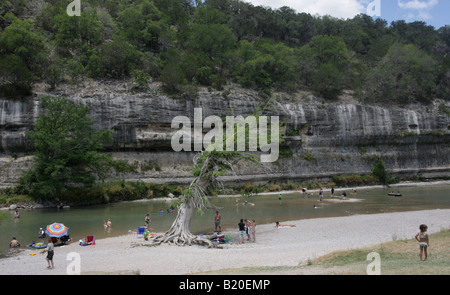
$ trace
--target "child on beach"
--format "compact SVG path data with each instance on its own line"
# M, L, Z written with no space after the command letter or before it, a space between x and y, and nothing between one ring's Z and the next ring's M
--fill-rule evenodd
M419 253L420 261L428 261L427 260L427 249L430 244L429 243L429 238L427 233L426 232L428 227L424 224L423 224L419 226L420 231L417 235L416 233L415 239L419 242L420 246L420 255ZM424 253L425 254L425 258L426 259L422 260L423 254Z

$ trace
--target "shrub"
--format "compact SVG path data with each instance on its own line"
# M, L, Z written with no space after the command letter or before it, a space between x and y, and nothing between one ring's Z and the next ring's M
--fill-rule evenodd
M280 191L282 190L280 186L276 184L273 184L269 186L268 189L269 192L273 192Z
M379 160L378 160L372 172L373 175L378 178L378 179L381 183L386 184L387 182L388 177L387 172L384 165L383 161L381 159Z

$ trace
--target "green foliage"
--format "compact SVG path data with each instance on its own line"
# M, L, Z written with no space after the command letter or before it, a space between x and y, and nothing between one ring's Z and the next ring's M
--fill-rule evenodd
M380 160L378 160L373 170L372 169L372 174L376 177L377 177L379 181L383 184L387 184L388 180L388 175L383 162L380 158Z
M351 175L333 176L332 181L334 183L339 187L352 187L364 185L374 185L379 183L379 181L377 177L371 174L367 175L359 175L353 174Z
M190 40L190 45L192 49L196 51L200 51L204 53L211 59L222 59L225 53L230 50L236 46L236 39L231 30L227 25L221 24L195 24L192 29Z
M93 54L90 58L87 68L91 76L98 78L108 77L113 78L121 78L129 75L137 66L140 60L142 53L134 48L134 47L126 41L121 39L117 39L112 42L103 44L99 49L97 54Z
M430 102L436 90L436 63L430 55L411 44L407 45L396 43L391 47L386 55L373 70L369 73L365 87L367 98L372 101L393 102L403 104L414 101L425 103Z
M96 9L89 8L83 10L80 16L74 17L68 16L64 8L60 8L58 14L54 16L54 22L53 29L55 32L55 39L58 53L63 57L70 58L74 58L81 62L85 66L89 61L90 56L93 54L96 47L103 43L102 36L102 26L99 20Z
M145 71L138 70L134 70L130 73L138 87L144 87L148 86L148 83L150 79L150 75L149 74L144 72Z
M46 61L45 55L47 54L44 42L44 38L32 31L33 26L33 22L29 20L22 20L10 15L11 24L0 34L0 93L8 97L22 95L26 95L30 93L34 80L42 76Z
M237 68L236 73L236 80L245 87L260 89L270 89L273 87L286 90L294 90L295 86L294 78L295 76L295 61L294 50L282 44L268 41L260 42L254 44L247 41L241 41L238 51L238 55L240 64Z
M300 77L314 89L327 99L335 99L342 91L347 86L345 77L351 75L351 56L347 48L345 43L341 37L331 36L325 36L319 35L313 37L310 43L303 48L300 52L300 56L304 67L300 69Z
M33 143L35 150L34 164L32 169L23 173L21 180L21 188L37 199L46 200L52 200L65 191L70 187L83 186L88 187L93 185L97 178L102 178L105 171L105 163L110 157L96 152L112 139L109 131L94 131L92 127L93 123L88 116L90 110L86 107L74 104L66 98L45 96L41 98L41 113L35 124L34 129L28 133Z
M336 186L341 187L351 187L365 185L369 185L382 184L386 185L389 183L393 183L398 180L389 178L383 162L381 159L379 159L373 169L371 174L363 175L351 174L353 175L336 175L332 177L332 181Z
M25 96L31 94L32 84L34 80L34 75L28 68L24 62L19 56L13 55L6 56L0 56L0 64L2 65L0 68L0 93L8 97L15 97L24 95Z
M121 79L132 76L139 87L143 86L146 74L162 83L166 92L178 97L191 97L196 94L198 84L221 90L231 81L267 94L272 90L292 92L300 90L313 91L327 99L335 99L346 90L353 90L363 101L390 104L402 104L414 102L427 103L436 97L448 100L450 96L450 27L446 26L437 30L423 22L394 21L389 26L385 20L361 14L347 20L326 16L317 17L306 13L299 13L288 7L273 9L238 0L157 0L115 1L83 0L81 17L69 17L66 12L67 2L56 0L39 1L23 0L5 0L0 3L0 93L9 97L30 95L35 82L46 82L52 89L62 82L78 83L86 78L104 79Z
M180 52L176 50L170 50L167 55L167 62L162 71L160 78L163 84L164 89L170 94L179 93L183 92L183 86L189 83L186 78L184 73L180 70L179 65L182 61L182 57Z

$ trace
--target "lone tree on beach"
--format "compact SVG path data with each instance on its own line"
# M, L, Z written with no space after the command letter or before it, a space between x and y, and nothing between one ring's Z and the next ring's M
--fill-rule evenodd
M194 162L194 179L190 184L189 188L184 191L182 203L178 208L177 217L169 230L165 233L154 238L153 244L172 243L176 245L191 245L196 244L212 247L216 246L211 241L203 237L194 235L190 231L190 222L195 212L216 207L209 202L208 196L210 193L219 189L223 189L223 185L219 179L220 176L233 169L233 165L231 161L238 158L245 157L236 152L205 151L196 155L193 160Z
M154 245L165 243L171 243L177 245L191 245L195 244L204 246L215 247L216 245L206 238L192 234L189 227L192 218L195 212L216 208L208 199L208 195L213 192L225 189L219 177L230 171L237 175L233 167L234 162L241 160L256 162L255 155L236 151L219 151L215 149L210 150L208 149L195 155L193 159L194 164L193 169L194 179L190 184L188 189L184 190L182 202L178 207L178 211L177 216L170 229L163 234L156 236L153 241ZM260 107L256 108L255 117L259 117L273 103L271 98ZM266 138L261 137L260 132L259 143L266 142L269 137L272 141L274 136L280 142L278 130L276 134L267 134ZM248 143L249 129L245 126L245 131L246 143ZM214 146L225 143L215 141ZM236 128L233 136L236 140L237 133Z

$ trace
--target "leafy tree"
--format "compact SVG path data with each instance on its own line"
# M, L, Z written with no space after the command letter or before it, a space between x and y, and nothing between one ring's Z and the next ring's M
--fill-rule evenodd
M276 43L266 40L252 44L245 40L240 42L240 47L237 53L240 56L241 62L236 71L237 81L245 87L249 87L264 90L274 87L278 89L291 90L295 87L295 57L293 49L280 43Z
M64 9L60 9L59 13L54 18L55 39L58 53L63 57L70 58L76 58L81 62L83 66L87 65L91 56L95 53L95 49L101 44L103 43L102 36L102 27L95 9L90 8L83 10L80 16L74 17L69 17Z
M32 85L34 80L34 75L27 67L23 60L19 57L15 55L10 55L6 56L0 56L0 64L2 65L0 68L0 93L8 97L16 97L22 95L27 95L31 94Z
M307 82L315 90L326 98L332 99L336 98L347 85L347 76L352 75L351 61L351 57L344 41L340 37L334 36L326 36L320 35L312 38L310 43L300 50L300 69L299 74L300 78Z
M12 21L11 16L12 15L16 17L21 17L28 12L27 5L28 0L4 0L0 2L0 28L3 29L8 26L11 22Z
M437 59L439 71L438 76L436 93L437 97L448 100L450 100L450 26L448 25L443 27L438 30L439 37L439 41L435 45L433 49L433 53L435 58Z
M204 53L212 60L217 60L221 62L226 52L236 47L236 39L229 27L223 24L194 24L191 35L190 46L193 50L198 50Z
M387 184L388 179L388 175L383 162L381 159L379 159L374 167L372 171L372 174L377 177L379 181L383 184Z
M106 77L115 78L120 78L128 76L132 70L137 68L140 60L143 55L140 51L136 50L135 47L130 44L126 41L119 38L109 43L106 43L99 47L98 53L91 56L87 68L91 76L98 78Z
M167 22L167 17L156 7L155 3L146 0L135 6L130 6L119 14L119 20L121 27L121 35L132 44L142 51L149 50L156 53L160 51L161 44L169 43L168 47L173 41L174 37Z
M286 39L287 44L291 46L296 45L304 45L310 42L310 41L317 33L317 25L315 20L310 14L302 13L295 16L295 18L287 23L287 27L288 33Z
M43 37L33 31L33 22L29 20L21 20L17 18L13 18L12 24L5 28L4 32L0 35L1 54L13 54L19 56L30 70L37 73L39 69L45 62L46 49Z
M183 87L188 83L184 73L180 70L180 66L179 66L182 62L182 56L180 51L176 50L170 50L165 54L167 63L165 64L161 74L160 79L163 84L164 89L170 94L174 94L182 92Z
M434 95L436 88L436 61L429 55L412 44L404 45L397 43L391 47L386 55L368 75L365 85L366 93L365 97L371 101L376 101L388 103L395 103L404 104L416 101L426 103L430 101Z
M344 88L344 79L343 74L339 71L337 67L331 63L325 63L320 65L318 69L313 73L312 78L312 88L320 92L320 94L327 98L333 99L338 97L341 93Z
M133 79L139 88L145 88L147 85L148 87L148 82L150 78L150 75L147 73L143 71L139 70L135 70L131 72L131 77L132 75Z
M89 111L88 107L76 105L66 98L45 96L41 98L41 113L35 124L34 129L27 132L34 146L35 154L33 168L22 175L21 182L21 187L26 190L35 198L43 200L52 200L56 198L62 193L74 186L92 186L98 177L102 179L104 171L104 162L110 158L106 155L97 152L112 139L110 131L95 131L92 126L94 122L88 117Z
M46 48L44 42L44 38L33 31L33 22L26 20L23 21L13 16L11 16L12 22L0 35L0 58L2 62L0 70L0 82L1 92L9 96L14 96L17 94L29 94L33 83L35 79L41 77L46 63Z
M430 52L433 46L438 39L438 34L434 27L426 24L425 22L418 21L407 23L403 20L392 22L391 26L393 31L397 38L398 42L405 44L413 44L419 48L428 52Z

